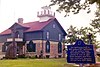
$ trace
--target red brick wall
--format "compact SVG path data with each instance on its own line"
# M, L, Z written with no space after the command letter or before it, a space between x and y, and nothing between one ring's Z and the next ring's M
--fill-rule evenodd
M58 54L58 42L56 42L50 41L50 53L46 53L45 51L46 47L45 49L46 43L46 41L39 40L35 40L32 42L36 43L36 52L26 52L27 50L26 44L30 43L29 42L28 40L26 43L24 48L23 46L23 50L20 51L24 51L20 53L25 53L27 57L28 56L33 56L37 55L39 58L39 56L41 53L42 47L43 49L43 56L46 57L46 55L50 55L50 58L56 58L54 57L58 58L58 55L61 55L61 57L65 57L65 52L63 52L63 50L65 47L62 43L62 48L63 46L62 50L62 53ZM4 43L0 43L0 54L4 54L2 52L2 44ZM43 43L43 48L42 46Z
M62 58L64 54L65 55L63 51L64 47L62 43L62 53L58 54L58 42L56 42L50 41L50 53L46 53L45 50L46 41L39 40L35 40L32 42L36 43L36 52L35 52L32 54L32 52L29 54L29 52L27 53L27 52L25 53L31 55L33 56L36 55L39 57L39 56L41 53L42 47L43 49L43 56L46 57L46 55L50 55L50 58L56 58L54 57L58 58L58 55L61 55ZM43 48L42 46L43 43ZM26 49L25 48L25 50L26 50Z
M50 46L51 50L50 48L50 56L51 58L56 57L58 57L58 44L51 43Z

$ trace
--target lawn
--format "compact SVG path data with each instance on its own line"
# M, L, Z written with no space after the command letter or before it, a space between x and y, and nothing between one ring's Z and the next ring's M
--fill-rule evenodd
M65 58L60 58L62 59L21 59L7 60L9 59L4 60L0 60L0 67L79 67L74 65L76 64L69 64L67 63ZM98 57L98 61L100 62L100 57Z
M71 64L67 64L66 59L64 58L62 59L23 59L9 60L0 60L0 67L76 67Z

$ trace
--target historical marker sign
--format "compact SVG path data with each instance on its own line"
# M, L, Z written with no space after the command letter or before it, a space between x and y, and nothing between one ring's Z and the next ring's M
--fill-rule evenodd
M75 44L73 45L68 45L67 48L68 48L67 55L68 55L67 58L67 62L70 63L75 63L82 64L80 63L84 64L91 63L95 63L95 58L94 54L93 45L85 45L85 43L81 40L77 40Z

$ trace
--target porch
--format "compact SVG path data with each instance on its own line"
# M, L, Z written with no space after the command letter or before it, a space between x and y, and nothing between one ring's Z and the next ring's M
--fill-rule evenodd
M2 52L5 53L5 57L9 58L15 56L15 57L20 56L25 54L25 42L15 42L15 44L12 43L14 42L5 42L3 46L2 44Z

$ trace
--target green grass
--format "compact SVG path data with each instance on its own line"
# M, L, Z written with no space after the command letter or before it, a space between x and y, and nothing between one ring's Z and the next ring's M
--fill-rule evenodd
M96 62L100 62L100 57L98 56L96 60L98 61Z
M69 64L67 63L65 58L60 58L62 59L21 59L7 60L0 60L0 67L77 67L79 66L74 66L74 64ZM98 57L98 61L100 62L100 57Z
M67 64L66 59L64 58L62 59L23 59L9 60L0 60L0 67L76 67L71 64Z

